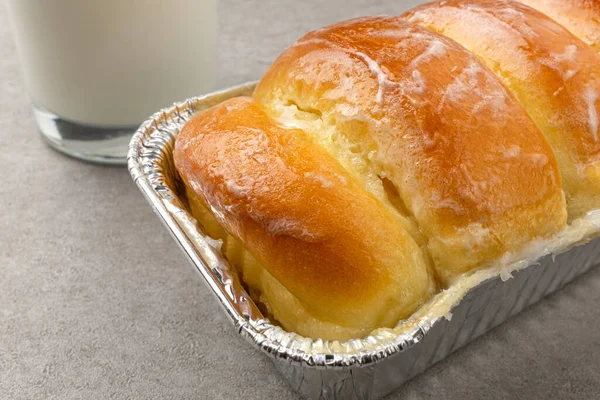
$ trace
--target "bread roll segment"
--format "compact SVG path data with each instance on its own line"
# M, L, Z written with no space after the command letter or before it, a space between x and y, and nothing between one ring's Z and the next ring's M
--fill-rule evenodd
M398 210L415 221L425 237L426 247L433 261L438 276L446 286L458 275L491 262L507 252L515 252L533 239L552 235L565 225L566 215L559 171L553 154L547 142L527 114L489 69L461 46L449 39L408 23L397 17L375 17L352 20L308 33L277 59L255 89L254 98L265 106L277 121L291 126L300 124L309 134L335 144L330 151L350 171L363 178L363 186L375 194L383 190L383 182L399 195Z
M592 48L598 54L600 54L600 0L518 0L518 1L542 12L562 25Z
M264 112L264 108L249 98L237 98L205 111L187 123L177 138L174 154L176 166L187 186L191 188L229 234L236 236L266 272L257 279L257 271L242 271L242 275L252 274L255 278L245 279L266 301L275 318L287 329L306 335L326 339L346 339L365 335L377 327L391 327L400 319L406 318L428 299L435 289L419 247L403 227L398 215L371 195L325 151L300 130L283 128ZM306 326L306 321L312 319L316 323Z
M426 4L404 14L405 19L452 38L475 54L490 67L519 100L551 144L560 166L570 218L578 218L591 209L600 209L600 59L592 49L562 26L542 13L520 3L511 1L481 0L451 0Z

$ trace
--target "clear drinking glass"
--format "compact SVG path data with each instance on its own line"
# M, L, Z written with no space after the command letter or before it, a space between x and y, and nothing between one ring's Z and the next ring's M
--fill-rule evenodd
M206 92L212 88L216 79L217 53L217 21L216 0L7 0L26 85L32 101L34 114L42 135L52 147L69 155L91 161L107 163L124 163L130 138L137 127L152 113L173 102Z

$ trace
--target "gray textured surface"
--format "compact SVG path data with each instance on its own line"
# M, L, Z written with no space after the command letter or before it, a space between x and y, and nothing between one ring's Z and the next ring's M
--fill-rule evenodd
M296 398L271 365L270 361L239 339L204 286L144 200L124 168L97 167L72 160L50 150L39 139L25 95L4 5L0 5L0 140L6 146L0 157L0 168L5 171L0 193L0 399L104 399L108 398L289 399ZM600 398L600 268L460 351L411 382L388 399L444 399L513 398L536 399L589 399ZM400 12L409 2L374 1L367 5L360 1L226 1L220 2L221 19L222 67L218 87L258 78L279 52L306 30L352 16Z

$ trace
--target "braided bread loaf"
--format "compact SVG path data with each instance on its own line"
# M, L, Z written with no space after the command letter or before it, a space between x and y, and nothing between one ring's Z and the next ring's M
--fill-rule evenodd
M564 228L568 220L600 207L598 122L600 59L587 45L535 10L513 2L473 1L467 6L446 2L424 6L401 17L372 17L355 19L310 32L281 54L259 83L252 97L231 99L192 118L177 137L174 154L175 164L184 182L190 208L209 236L222 240L224 253L238 270L254 301L285 328L309 337L340 340L361 337L379 327L392 327L430 299L433 293L448 286L462 274L489 265L508 252L515 253L537 238L548 238Z

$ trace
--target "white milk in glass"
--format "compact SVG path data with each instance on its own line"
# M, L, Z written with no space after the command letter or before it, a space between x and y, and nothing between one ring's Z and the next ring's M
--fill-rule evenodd
M122 162L126 154L128 141L134 129L154 112L172 103L209 91L215 83L217 29L216 0L7 0L26 84L33 103L37 121L43 134L53 146L72 155L103 162Z

